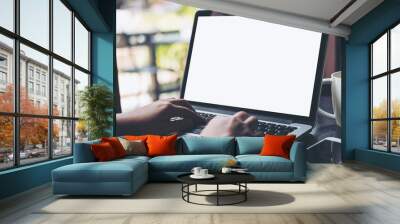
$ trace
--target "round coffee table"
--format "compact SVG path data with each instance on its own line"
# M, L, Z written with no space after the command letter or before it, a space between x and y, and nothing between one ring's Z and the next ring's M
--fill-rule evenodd
M249 190L246 184L255 180L255 178L253 175L249 174L234 173L224 174L221 173L213 174L215 177L211 179L194 179L190 177L191 173L188 174L183 174L178 176L176 179L182 183L182 199L189 203L201 205L215 205L219 206L228 205L232 205L244 202L247 200L247 193ZM216 197L216 204L207 204L197 203L190 200L190 196ZM240 196L239 200L229 203L221 203L221 197L231 197L234 196ZM215 185L217 189L213 190L198 190L197 185ZM234 185L238 186L238 190L228 190L220 189L220 185ZM195 190L190 192L190 186L195 186ZM216 194L205 194L210 192L214 192Z

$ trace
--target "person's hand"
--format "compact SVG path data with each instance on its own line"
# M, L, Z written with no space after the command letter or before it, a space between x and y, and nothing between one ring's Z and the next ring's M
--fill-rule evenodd
M205 136L252 136L257 135L256 130L257 119L253 116L251 116L245 112L241 111L231 116L217 116L211 120L201 132L200 135Z
M157 134L162 135L174 133L181 133L192 129L199 125L206 123L204 119L196 113L192 106L187 101L180 99L166 99L156 101L150 104L126 113L119 114L117 117L118 135L131 134Z

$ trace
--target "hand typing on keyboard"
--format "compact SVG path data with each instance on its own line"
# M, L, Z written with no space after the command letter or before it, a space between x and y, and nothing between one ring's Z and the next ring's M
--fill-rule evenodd
M231 117L222 117L220 118L213 114L207 113L199 113L207 122L211 122L205 127L207 128L205 132L201 132L201 134L213 136L217 135L241 136L239 135L256 136L264 136L265 134L274 135L286 135L292 132L298 128L292 126L262 121L256 121L255 126L254 123L255 117L250 116L244 112L240 112L235 115ZM222 127L228 127L225 131ZM251 124L250 126L245 123ZM246 119L250 119L247 122Z
M258 134L256 129L257 125L257 121L256 117L250 115L245 112L241 111L231 116L215 116L211 115L208 120L206 117L205 119L210 121L208 123L201 132L200 135L205 136L254 136Z
M206 120L197 113L187 101L180 99L175 99L167 99L159 100L129 112L125 112L117 115L117 135L125 135L134 134L132 135L151 134L164 135L177 133L182 134L187 132L197 127L206 123Z
M159 135L178 134L183 134L190 132L199 133L204 136L263 136L264 134L285 135L293 131L295 128L290 126L257 121L256 117L252 116L242 111L237 113L232 116L217 116L207 113L197 113L187 101L180 99L166 99L164 100L159 100L129 112L125 112L117 115L117 135L130 135L155 134ZM204 130L199 129L204 127Z

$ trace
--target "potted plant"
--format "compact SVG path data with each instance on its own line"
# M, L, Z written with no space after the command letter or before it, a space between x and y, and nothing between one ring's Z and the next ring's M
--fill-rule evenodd
M112 124L113 108L113 95L109 88L104 85L100 84L96 84L89 87L87 87L79 93L79 104L81 111L81 120L80 124L84 123L87 128L88 136L89 140L97 139L103 137L110 136L109 130Z

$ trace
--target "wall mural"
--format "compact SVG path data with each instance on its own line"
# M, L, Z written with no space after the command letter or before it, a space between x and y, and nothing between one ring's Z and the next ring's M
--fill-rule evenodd
M187 101L179 99L182 80L185 67L194 16L197 10L191 7L163 1L156 1L145 4L134 0L135 4L126 5L117 10L117 59L119 78L118 77L121 112L117 114L117 135L132 134L136 135L145 134L156 134L165 135L173 133L181 134L194 133L206 136L246 136L261 135L257 130L257 118L242 111L228 117L208 117L200 116ZM308 146L308 161L315 162L341 163L341 80L342 58L341 39L329 35L323 73L323 81L316 123L310 133L300 137Z

